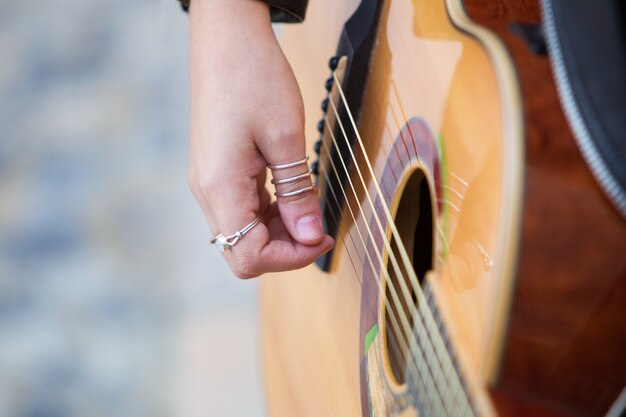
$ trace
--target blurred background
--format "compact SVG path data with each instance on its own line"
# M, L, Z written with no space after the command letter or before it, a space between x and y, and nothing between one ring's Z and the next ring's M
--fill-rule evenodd
M239 281L230 274L217 251L207 243L210 232L187 186L188 92L187 67L187 18L174 0L45 1L41 0L18 1L0 0L0 299L0 417L123 416L264 416L255 281Z

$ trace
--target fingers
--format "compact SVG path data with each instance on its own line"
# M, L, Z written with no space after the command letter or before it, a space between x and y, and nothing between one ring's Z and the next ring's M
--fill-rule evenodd
M270 166L272 173L272 182L275 187L279 211L284 224L290 235L298 242L305 245L316 245L321 243L325 236L321 219L321 211L316 191L311 180L309 167L307 161L303 160L304 154L304 139L302 135L295 134L281 141L279 146L268 146L264 147L261 143L260 149Z
M323 237L314 244L303 244L293 239L284 222L277 203L270 203L270 196L264 185L266 174L265 162L260 155L255 155L260 161L259 165L260 171L253 172L234 166L229 170L222 168L218 169L219 176L213 173L207 174L208 179L202 187L191 187L199 201L203 202L209 223L214 234L221 233L226 236L232 235L246 226L257 216L261 217L263 222L256 225L251 229L234 245L223 253L233 272L240 278L251 278L267 272L275 272L296 269L308 265L331 248L334 242L331 237ZM241 164L240 167L249 167L255 164ZM247 160L254 160L254 156L248 155ZM215 162L214 166L219 166L219 162Z
M318 245L305 245L295 241L287 230L278 212L278 207L274 203L264 215L264 223L260 223L252 229L234 246L223 254L238 277L245 279L252 278L267 272L276 272L301 268L309 264L332 248L334 240L326 235Z
M304 245L290 238L289 232L286 229L282 231L284 239L278 238L273 239L264 248L261 254L261 267L268 272L276 272L282 270L285 264L289 264L289 269L298 269L310 264L333 247L334 243L333 239L329 236L325 235L320 243L316 245ZM284 226L282 220L276 220L276 227L280 228ZM277 233L274 229L275 225L270 224L271 235Z
M223 255L236 275L245 278L272 271L283 271L305 266L332 247L333 241L322 232L321 211L312 187L297 195L278 197L278 203L272 203L271 195L265 187L268 164L278 164L302 159L305 152L303 103L296 80L268 23L267 10L262 10L264 19L260 25L220 25L221 19L214 20L209 32L202 24L202 16L195 19L190 75L192 88L191 113L190 185L206 216L212 232L230 236L241 230L257 216L261 216L265 223L256 225ZM311 179L304 175L290 182L275 185L278 192L288 192L311 186ZM303 164L275 173L274 178L284 179L307 172L307 166ZM251 13L229 14L233 16L246 16ZM196 12L208 10L200 7Z

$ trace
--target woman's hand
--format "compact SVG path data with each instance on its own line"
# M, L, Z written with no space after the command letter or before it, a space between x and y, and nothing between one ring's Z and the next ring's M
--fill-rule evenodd
M305 154L303 102L295 77L278 44L272 29L267 5L257 0L193 0L190 9L191 144L190 149L190 187L205 214L212 232L230 235L241 229L259 215L264 221L254 227L234 246L224 254L234 273L241 278L253 277L266 272L296 269L309 264L332 247L334 241L322 230L321 213L315 190L291 197L279 197L277 202L270 204L270 194L265 187L267 166L301 160ZM309 177L291 183L276 185L277 191L282 193L299 189L311 184ZM304 172L308 167L301 165L274 172L274 179L287 178Z

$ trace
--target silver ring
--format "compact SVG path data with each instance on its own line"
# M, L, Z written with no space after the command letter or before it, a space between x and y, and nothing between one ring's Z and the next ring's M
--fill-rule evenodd
M258 215L253 221L240 230L229 236L226 236L220 233L211 239L210 243L218 247L219 250L223 252L223 251L228 250L233 246L250 230L259 223L261 222L261 218Z
M306 155L303 159L296 161L288 163L275 165L268 165L268 168L272 170L276 170L285 169L300 165L307 163L309 159L309 155Z
M273 192L276 197L289 197L298 195L311 190L316 186L312 184L308 186L294 191L282 193L277 192Z
M271 183L276 185L279 184L283 184L292 182L309 177L312 172L312 168L309 168L307 172L290 177L278 180L274 179L271 180Z

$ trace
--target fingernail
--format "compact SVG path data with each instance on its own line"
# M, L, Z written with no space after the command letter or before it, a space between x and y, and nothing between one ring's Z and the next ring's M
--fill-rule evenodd
M297 221L296 227L299 239L309 240L313 240L321 238L324 234L321 221L318 216L309 215L301 218Z

